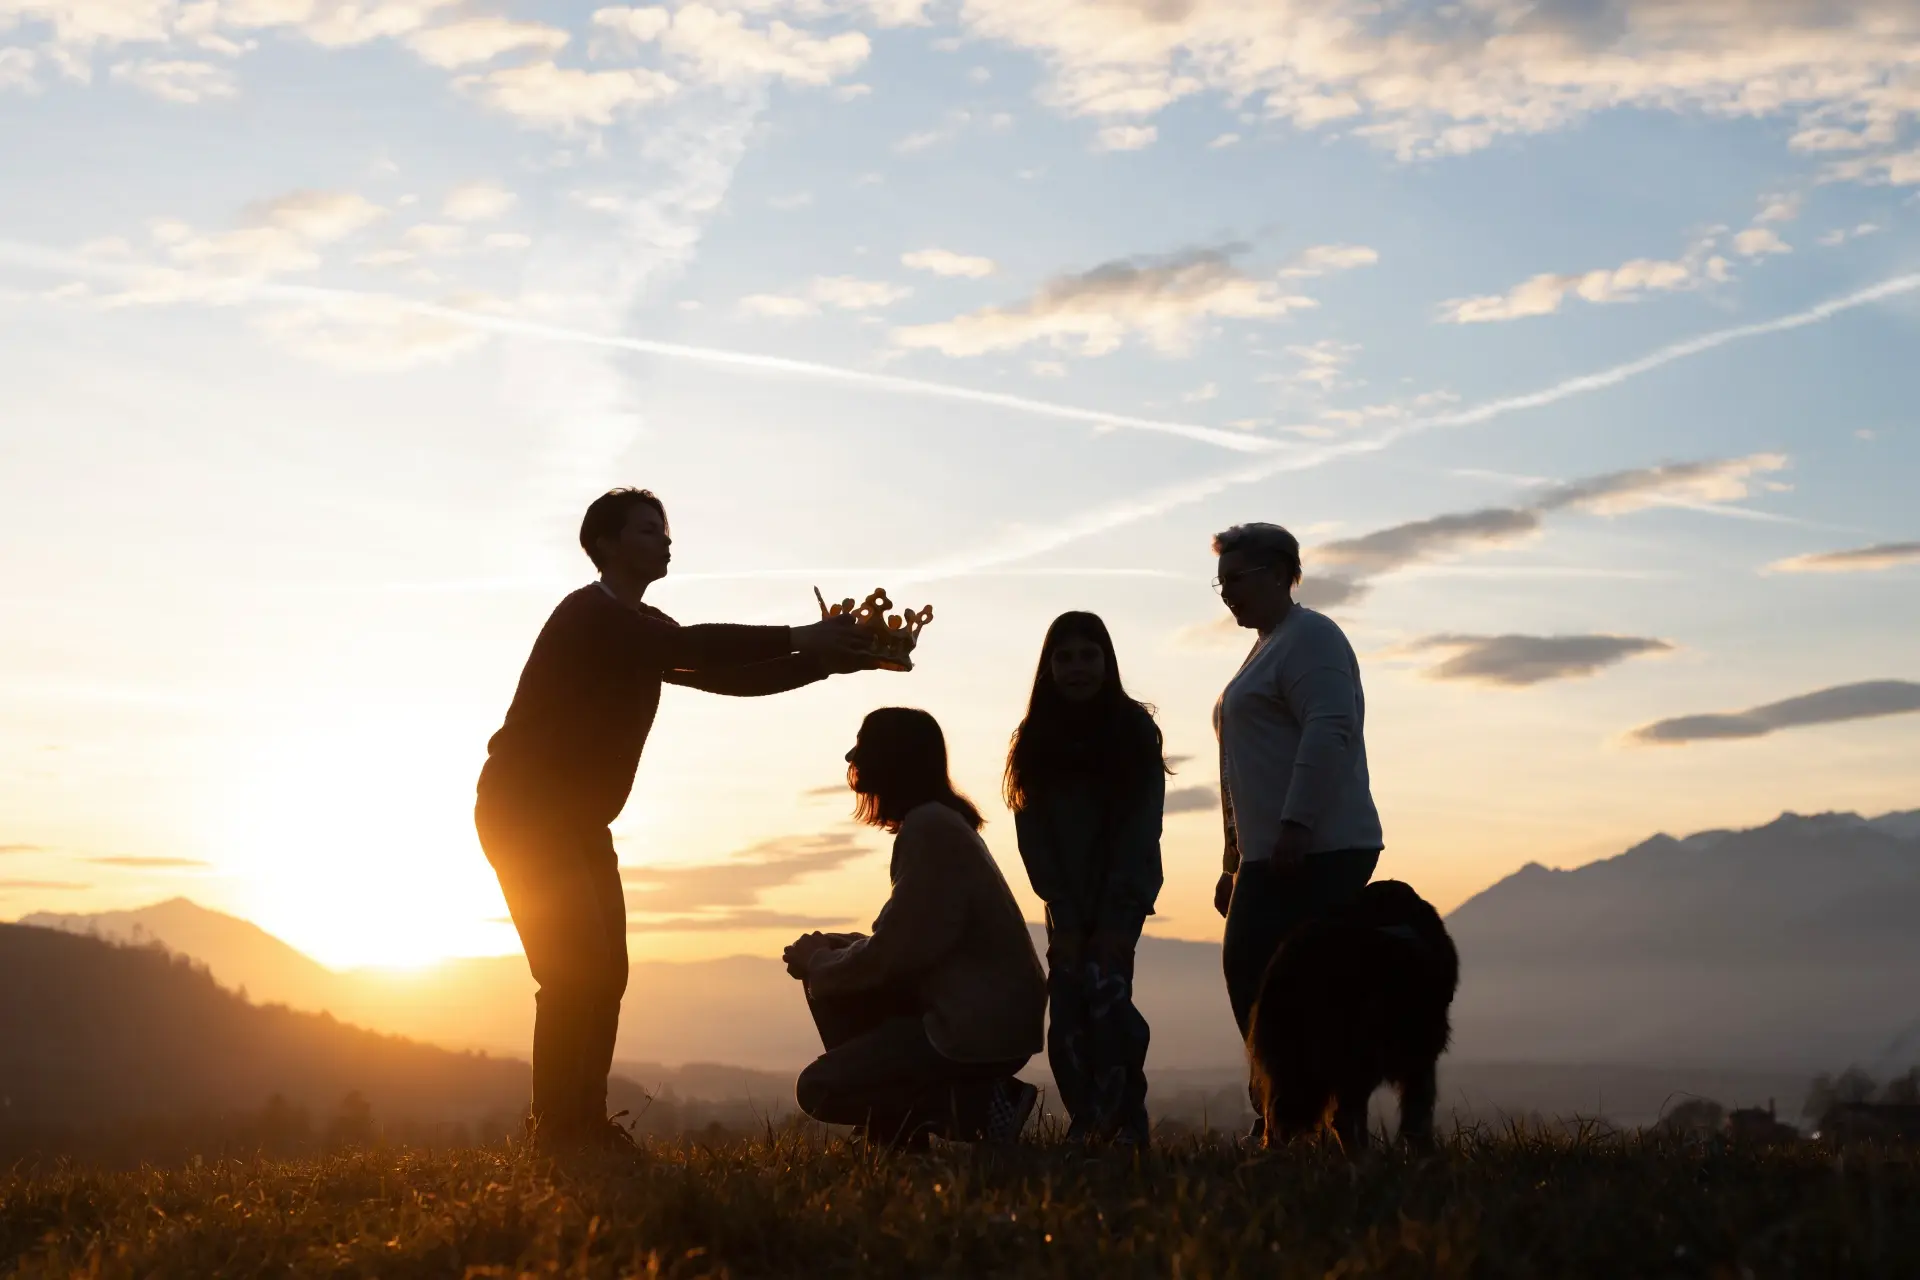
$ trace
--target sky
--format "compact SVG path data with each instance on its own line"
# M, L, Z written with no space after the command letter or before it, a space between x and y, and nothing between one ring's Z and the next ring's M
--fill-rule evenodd
M716 0L640 8L391 0L0 0L0 916L129 907L177 895L250 918L331 965L409 964L516 947L470 823L473 781L533 637L557 600L593 576L574 539L585 503L615 483L660 492L676 534L674 573L647 597L682 621L807 622L813 591L935 606L912 673L869 672L764 701L669 690L617 836L639 958L772 953L803 928L868 920L885 896L885 836L850 825L841 757L872 706L926 706L948 731L956 779L987 811L986 839L1035 919L997 780L1051 617L1085 607L1108 619L1129 691L1155 705L1174 760L1156 934L1208 939L1220 841L1210 707L1250 644L1210 593L1212 533L1243 520L1283 522L1306 544L1304 597L1342 624L1364 665L1367 743L1388 846L1381 866L1447 909L1528 862L1576 866L1654 834L1761 823L1778 813L1920 807L1920 367L1920 3L1885 0L1472 0L1444 6L1340 0Z

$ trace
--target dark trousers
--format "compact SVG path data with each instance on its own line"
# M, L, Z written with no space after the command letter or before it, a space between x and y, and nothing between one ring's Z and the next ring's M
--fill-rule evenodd
M1357 899L1377 867L1379 850L1339 850L1308 855L1297 873L1279 874L1266 862L1243 862L1237 873L1224 932L1222 959L1232 1009L1244 1042L1267 967L1289 934L1303 924Z
M879 992L820 998L809 992L806 999L826 1051L799 1074L795 1099L803 1112L822 1123L857 1126L873 1141L903 1144L929 1132L960 1139L972 1139L984 1131L996 1084L1024 1067L1027 1058L994 1063L961 1063L941 1055L926 1035L921 1011L911 993Z
M606 1121L607 1080L613 1060L621 1001L628 979L626 907L611 835L606 829L570 830L555 824L523 822L485 811L475 813L481 844L494 868L538 990L533 1041L531 1118L543 1132L563 1134L597 1127Z
M1086 956L1086 934L1049 928L1048 940L1050 1017L1047 1044L1049 1063L1062 1104L1070 1117L1070 1136L1109 1139L1123 1133L1141 1140L1149 1134L1144 1066L1150 1043L1150 1027L1133 1002L1133 954L1130 950L1122 966L1106 967Z

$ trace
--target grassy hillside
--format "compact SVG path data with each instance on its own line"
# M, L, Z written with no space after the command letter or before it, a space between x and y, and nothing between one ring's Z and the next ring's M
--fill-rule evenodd
M400 1155L375 1151L297 1163L211 1163L177 1172L95 1175L63 1171L0 1177L0 1273L21 1277L504 1276L1012 1276L1345 1277L1894 1276L1920 1274L1920 1174L1911 1155L1851 1151L1843 1162L1821 1149L1749 1150L1518 1136L1461 1139L1425 1161L1385 1154L1356 1166L1316 1149L1249 1158L1228 1148L1186 1143L1131 1160L1090 1159L1046 1143L997 1152L942 1148L930 1157L879 1157L796 1133L765 1143L649 1145L640 1158L557 1168L488 1150Z

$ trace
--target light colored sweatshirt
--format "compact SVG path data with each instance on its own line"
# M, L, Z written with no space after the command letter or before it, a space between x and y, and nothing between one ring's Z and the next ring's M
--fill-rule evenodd
M895 839L891 868L892 892L868 936L815 958L808 971L808 990L821 997L891 988L913 990L921 1006L928 1039L940 1054L954 1061L986 1063L1025 1059L1042 1048L1047 981L1018 904L982 839L957 812L940 803L926 803L909 812Z
M1277 628L1261 637L1215 706L1215 725L1220 747L1223 815L1228 836L1227 866L1270 859L1284 820L1300 823L1312 831L1310 852L1381 849L1384 843L1380 820L1371 795L1364 739L1364 697L1357 658L1338 624L1317 611L1295 604Z

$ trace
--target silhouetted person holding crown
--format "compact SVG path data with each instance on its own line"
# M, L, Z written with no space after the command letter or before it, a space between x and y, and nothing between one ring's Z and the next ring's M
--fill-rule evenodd
M856 1126L872 1144L920 1147L932 1133L960 1140L1006 1141L1017 1137L1032 1113L1038 1091L1013 1077L1042 1046L1046 982L1017 901L980 836L980 812L950 784L944 735L930 713L890 706L868 714L847 757L857 819L894 833L890 895L868 935L811 933L795 941L783 954L790 974L801 981L825 1050L797 1079L796 1098L804 1113L826 1123Z
M671 539L664 505L646 489L613 489L590 503L580 528L580 544L601 573L598 581L567 596L552 613L535 642L478 782L475 821L482 847L495 870L537 986L530 1130L548 1148L621 1141L625 1134L606 1114L606 1090L628 971L626 907L610 826L627 801L665 682L739 697L774 694L872 665L871 654L849 619L798 626L681 625L643 601L645 590L669 571Z
M1033 890L1046 904L1050 1006L1048 1060L1075 1139L1144 1144L1149 1136L1144 1065L1150 1041L1149 1027L1133 1002L1134 955L1146 917L1152 914L1163 877L1160 845L1166 776L1162 736L1148 707L1127 696L1109 632L1097 614L1075 611L1059 615L1046 632L1025 718L1012 736L1003 787Z

